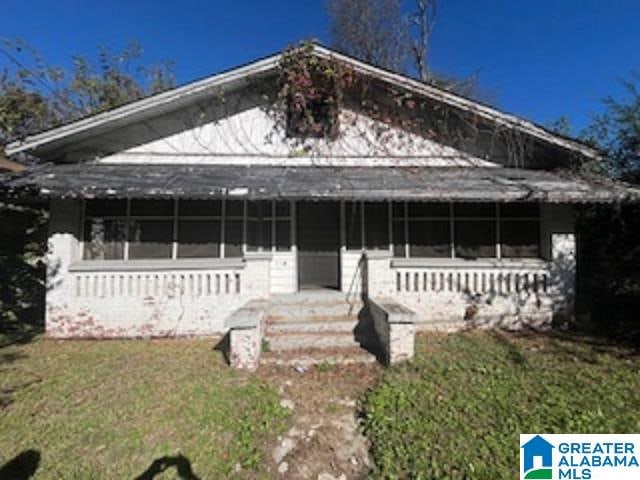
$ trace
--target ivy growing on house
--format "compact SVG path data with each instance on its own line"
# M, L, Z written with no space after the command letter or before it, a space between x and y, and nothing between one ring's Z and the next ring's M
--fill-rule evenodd
M295 138L318 137L336 139L339 133L339 115L343 100L345 88L349 87L353 81L353 73L345 67L328 59L321 58L313 54L313 44L305 43L301 47L285 51L279 66L278 98L285 107L287 136Z

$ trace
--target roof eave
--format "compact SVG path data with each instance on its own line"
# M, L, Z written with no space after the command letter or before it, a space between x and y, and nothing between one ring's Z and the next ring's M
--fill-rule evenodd
M506 113L479 102L397 73L371 65L344 54L319 45L314 45L314 52L326 58L331 58L350 63L364 73L374 74L388 82L424 95L430 96L468 111L473 112L509 127L519 128L534 136L564 148L575 151L586 157L598 160L602 159L603 155L598 149L578 141L555 134L532 122L512 114Z
M124 105L120 107L42 132L8 144L5 148L7 155L13 155L18 153L36 149L40 147L109 123L117 122L129 117L147 114L177 100L182 100L257 74L264 73L277 67L282 55L278 53L240 67ZM587 158L598 160L603 159L600 151L581 142L557 135L532 122L475 101L400 74L371 65L339 52L327 48L318 44L313 44L313 51L316 55L326 58L331 58L349 64L362 73L378 77L390 83L422 95L426 95L464 110L469 111L507 127L520 129L533 136L547 142L577 153Z
M235 69L179 87L129 103L111 110L84 118L10 143L5 148L6 155L11 155L35 149L44 145L61 140L68 136L75 135L106 124L117 122L132 116L148 114L173 102L197 95L239 80L266 72L275 68L281 55L277 54Z

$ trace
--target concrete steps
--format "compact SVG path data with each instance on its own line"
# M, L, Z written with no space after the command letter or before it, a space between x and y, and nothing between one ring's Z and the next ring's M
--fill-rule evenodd
M371 343L363 340L370 336L367 328L363 328L359 315L364 305L361 300L348 300L342 292L322 291L312 291L294 294L274 295L270 300L267 310L264 337L268 352L263 353L266 362L278 364L277 359L281 356L292 363L342 363L343 357L351 359L360 358L367 361L375 357L361 347L363 343Z
M300 366L307 367L321 365L371 364L376 362L376 357L371 353L361 348L335 348L333 349L305 349L276 352L263 353L259 363L263 365L294 366Z
M304 333L293 333L289 332L265 335L265 337L271 351L279 351L305 349L309 348L316 349L348 348L355 347L359 347L360 343L357 341L352 333L325 331L320 332Z
M313 333L324 332L353 333L357 326L359 321L357 317L349 316L342 316L340 317L312 317L308 319L301 318L287 319L283 319L268 317L266 323L266 334L291 333Z
M269 315L278 318L297 318L350 316L357 315L363 305L360 303L348 303L343 301L341 302L329 302L322 304L316 303L294 304L271 304L269 310Z

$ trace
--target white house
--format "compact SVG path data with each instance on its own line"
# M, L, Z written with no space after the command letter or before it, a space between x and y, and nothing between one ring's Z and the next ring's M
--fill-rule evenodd
M341 103L317 114L316 123L334 115L330 129L307 133L294 130L300 118L284 98L285 112L279 114L272 93L282 91L283 53L26 138L7 146L9 156L25 151L46 162L14 177L5 185L11 195L32 195L51 200L46 331L52 337L124 337L222 334L232 328L232 348L247 349L231 359L251 366L260 350L260 335L269 328L270 309L290 305L272 318L316 306L321 298L306 290L329 289L350 306L368 306L387 350L393 342L404 352L390 359L411 355L411 345L400 345L417 328L458 328L466 325L541 326L572 315L575 272L575 204L618 201L637 194L622 185L591 179L578 174L581 163L599 160L599 152L582 143L553 133L527 121L454 94L375 67L320 46L305 50L305 60L332 62L359 79L346 88Z

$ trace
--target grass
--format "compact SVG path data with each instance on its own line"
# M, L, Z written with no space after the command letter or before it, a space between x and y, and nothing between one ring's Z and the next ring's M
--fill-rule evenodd
M10 346L0 349L0 468L12 459L36 463L23 469L36 468L35 479L112 478L136 478L146 471L149 478L176 478L176 473L188 479L190 474L203 478L257 478L267 477L261 445L268 444L285 427L287 411L279 406L277 392L259 381L255 376L238 372L227 367L211 342L206 340L136 341L69 341L37 340L28 344Z
M516 336L492 332L476 332L464 334L419 336L417 342L417 357L413 364L387 370L379 385L367 394L363 403L366 433L372 441L376 470L372 476L381 478L450 479L510 479L519 477L519 433L630 433L640 431L640 357L620 348L595 345L587 341L547 337Z

